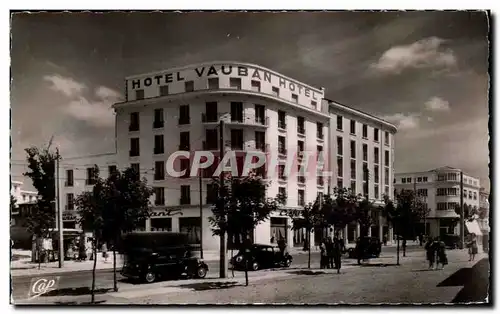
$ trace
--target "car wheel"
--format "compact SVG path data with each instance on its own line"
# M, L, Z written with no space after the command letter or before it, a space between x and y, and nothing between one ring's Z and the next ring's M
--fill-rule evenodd
M290 267L290 266L292 262L290 259L287 259L285 262L285 267Z
M156 280L156 276L155 273L154 273L150 271L151 272L147 272L144 278L147 283L152 283Z
M207 273L207 272L206 268L202 267L198 267L196 274L196 277L201 279L205 278L205 277Z
M251 268L253 271L257 271L260 267L259 263L257 262L253 262L251 266Z

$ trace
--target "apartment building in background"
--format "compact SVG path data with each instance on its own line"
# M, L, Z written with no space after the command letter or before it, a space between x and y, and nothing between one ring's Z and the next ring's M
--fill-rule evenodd
M74 200L80 192L91 188L94 175L91 170L94 164L99 165L101 178L114 169L136 168L154 189L152 216L137 230L187 232L194 243L198 243L202 233L204 250L219 250L219 239L213 236L208 219L212 214L211 207L217 195L211 180L219 158L221 131L224 137L223 152L235 151L239 174L241 172L244 158L250 152L262 152L276 160L276 167L270 170L269 163L256 171L268 181L267 196L272 197L282 194L288 196L284 208L272 214L269 220L257 226L252 236L255 243L275 243L282 236L290 247L303 247L306 240L305 230L292 230L288 210L301 210L307 203L314 202L319 194L331 192L337 186L351 188L375 201L381 202L383 193L390 194L393 189L394 137L396 129L393 125L365 113L325 99L324 89L311 86L258 65L235 62L212 62L127 77L125 81L125 101L114 105L116 116L115 153L87 157L64 159L61 163L64 186L60 202L65 211L65 228L76 227ZM190 176L172 177L168 175L166 169L169 156L178 151L186 151L190 154L174 159L174 169L190 173L194 151L208 151L215 155L215 165L201 172L201 198L199 178ZM378 224L369 232L380 237L389 230L379 213L375 213ZM354 225L342 230L351 242L359 235L359 226ZM311 240L317 244L323 236L330 234L333 230L317 230ZM309 168L304 172L299 171L299 166L305 164L309 155ZM322 177L321 170L332 170L332 176ZM230 237L228 247L242 240ZM202 217L200 217L200 202L202 206ZM221 119L225 125L220 129ZM367 166L368 174L363 171Z

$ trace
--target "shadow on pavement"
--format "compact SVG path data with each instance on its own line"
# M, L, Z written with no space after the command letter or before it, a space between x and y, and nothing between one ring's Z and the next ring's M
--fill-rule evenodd
M189 284L181 285L177 286L180 288L192 289L196 291L202 291L218 289L227 289L232 288L238 286L244 286L237 282L231 281L233 282L206 282Z
M90 295L92 290L88 287L80 287L78 288L69 288L59 289L53 290L42 295L42 297L57 296L71 296ZM95 289L94 292L96 294L104 294L112 290L114 290L110 288L105 288L101 289Z
M478 262L471 268L461 268L436 286L438 287L455 286L463 286L463 287L451 302L456 303L485 302L489 292L489 262L488 258L484 258Z
M56 305L77 305L81 306L92 305L97 305L107 302L104 300L98 300L100 301L90 302L91 301L85 302L78 302L74 301L70 302L55 302Z
M297 275L319 275L326 274L326 272L322 271L303 270L302 270L297 270L299 271L293 271L289 272L289 273Z
M365 267L383 267L394 266L398 266L397 264L393 263L371 263L369 264L361 264L358 266Z

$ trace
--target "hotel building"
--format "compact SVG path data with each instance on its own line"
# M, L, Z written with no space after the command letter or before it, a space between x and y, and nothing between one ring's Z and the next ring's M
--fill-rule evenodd
M89 157L66 159L62 160L64 183L73 176L73 186L65 183L61 191L61 206L69 211L74 209L73 200L78 194L92 186L92 165L97 164L103 177L116 168L122 170L130 166L136 168L154 189L152 217L138 229L146 231L173 231L188 232L196 243L203 234L203 246L205 250L219 250L219 239L213 236L208 218L212 215L211 208L216 195L211 183L214 166L201 172L201 178L188 176L172 177L166 173L169 156L178 151L212 151L217 161L219 154L219 135L223 131L225 153L230 150L235 152L239 172L246 154L253 152L264 152L277 166L257 169L268 181L267 196L274 197L281 193L287 196L285 210L301 209L306 204L315 201L319 193L327 193L338 185L354 189L359 193L367 192L370 199L381 201L382 194L392 192L395 126L377 118L324 98L324 89L311 86L257 65L232 62L210 62L125 78L125 101L114 105L116 117L116 153ZM291 231L291 219L283 209L271 214L270 219L256 227L252 239L257 243L275 243L280 236L284 237L289 247L304 246L305 234L302 230ZM176 170L190 172L193 154L175 159L173 165ZM371 233L380 237L387 225L377 216L377 224ZM350 240L355 240L360 228L355 225L344 230ZM298 167L306 162L308 151L311 155L306 173L297 171ZM318 174L319 169L330 169L332 177L324 177ZM317 232L311 241L318 242L322 234ZM69 227L73 217L67 214L65 223ZM370 171L367 179L362 171L366 165ZM317 161L317 153L327 156ZM219 123L222 119L224 123L222 131ZM200 217L200 201L202 206L202 217Z

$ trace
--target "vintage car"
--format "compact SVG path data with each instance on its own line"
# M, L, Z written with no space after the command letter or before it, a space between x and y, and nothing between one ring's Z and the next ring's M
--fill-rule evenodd
M208 271L208 266L204 261L195 257L193 253L194 247L187 242L187 238L184 234L168 232L143 232L128 234L124 241L123 251L125 256L125 262L121 272L124 277L140 280L149 283L164 279L173 278L178 278L183 276L199 278L204 278Z
M280 250L277 246L259 244L251 244L248 249L240 249L238 253L229 261L234 269L243 269L247 268L254 271L265 268L284 267L288 267L291 265L293 258L287 252L283 257ZM246 263L245 255L246 257L247 255L248 263Z
M380 256L381 250L382 245L379 239L375 237L363 237L362 239L358 239L357 243L355 248L349 248L348 253L349 258L358 259L358 264L363 260L373 258L377 258Z

